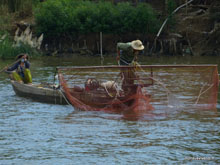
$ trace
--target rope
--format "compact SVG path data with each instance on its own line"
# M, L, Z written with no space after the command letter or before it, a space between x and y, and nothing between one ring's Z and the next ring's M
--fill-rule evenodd
M162 86L166 91L167 93L166 92L167 96L167 100L169 100L169 95L173 94L171 92L162 82L155 78L151 77L150 76L151 79L157 82L158 82L158 84ZM136 65L140 68L142 72L146 73L146 71L144 71L141 67L141 65L137 62L136 61ZM177 99L177 98L176 97L176 99ZM169 104L169 103L168 102L168 104Z
M120 59L119 61L118 59L118 63L120 67L120 61L121 61L127 65L131 64L121 58Z
M151 77L150 76L151 79L157 82L159 83L157 84L159 84L163 87L164 87L165 90L169 93L171 93L169 89L168 91L168 87L167 89L166 87L162 82L155 78ZM140 68L142 72L146 73L146 71L144 71L141 67L141 65L137 62L136 62L138 67Z
M200 96L206 92L212 87L213 87L214 84L213 84L209 86L206 90L202 92L202 91L205 86L205 84L201 89L197 99L195 103L195 105L199 103L198 102L200 98Z
M59 89L58 92L60 92L64 99L67 103L69 105L71 105L70 102L69 102L61 89Z

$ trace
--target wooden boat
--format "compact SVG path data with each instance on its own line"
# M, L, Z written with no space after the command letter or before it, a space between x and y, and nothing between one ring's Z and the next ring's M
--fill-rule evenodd
M88 110L103 111L119 113L124 112L129 113L127 112L138 115L144 111L146 112L147 111L155 109L150 105L149 101L151 96L147 94L142 92L142 87L140 86L135 86L137 85L133 86L133 90L127 93L126 93L122 91L116 96L117 95L115 91L106 91L106 89L102 88L98 88L94 90L88 91L84 88L81 88L77 86L71 89L69 93L65 88L64 91L66 91L68 95L69 94L75 97L68 97L70 102L76 107L77 107L84 110Z
M60 90L59 89L55 89L51 86L48 84L23 84L13 80L11 80L11 83L14 90L17 95L20 96L33 99L34 100L41 102L56 104L67 104L67 103L64 98Z

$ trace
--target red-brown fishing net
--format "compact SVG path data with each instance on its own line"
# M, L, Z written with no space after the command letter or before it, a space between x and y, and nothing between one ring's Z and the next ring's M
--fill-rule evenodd
M190 106L202 108L215 108L217 103L218 87L218 73L216 65L175 65L169 66L153 65L151 66L144 65L135 67L125 66L104 66L82 67L63 67L57 68L59 77L60 84L65 95L71 104L76 108L83 110L103 111L121 113L132 113L139 114L153 110L157 105L180 106Z

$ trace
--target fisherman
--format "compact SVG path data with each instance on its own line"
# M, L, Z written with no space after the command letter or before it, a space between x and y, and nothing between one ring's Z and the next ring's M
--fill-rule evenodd
M28 60L29 58L28 54L21 54L17 56L16 59L17 62L12 66L6 69L8 70L5 71L10 72L12 72L12 79L17 81L21 83L30 84L32 83L32 78L30 70L30 64Z
M137 56L141 50L142 51L145 48L140 40L133 40L135 41L124 43L117 43L117 52L118 54L116 58L120 66L121 65L125 65L135 66L137 63ZM132 90L134 92L136 88L134 86L134 80L136 79L135 68L122 68L121 71L122 74L121 75L123 80L122 84L122 88L125 92L129 92L129 94Z
M116 61L120 61L120 65L130 65L133 63L131 62L136 62L137 60L137 56L141 50L142 51L144 48L144 47L141 41L139 40L133 40L135 41L124 43L117 43L117 52L118 54L116 59L118 60Z

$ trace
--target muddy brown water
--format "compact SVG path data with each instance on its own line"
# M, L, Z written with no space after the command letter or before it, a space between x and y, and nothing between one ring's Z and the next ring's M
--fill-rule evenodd
M220 164L220 143L219 139L220 133L220 99L218 99L217 110L201 110L190 108L170 108L159 106L158 115L149 114L144 120L133 121L121 119L119 114L110 114L102 112L83 111L75 110L72 106L66 105L58 105L35 102L33 100L16 96L6 74L1 73L0 80L0 164L95 164ZM90 65L101 65L100 58L83 57L67 58L52 58L48 57L37 60L31 60L31 69L34 82L53 82L53 77L56 66ZM153 57L144 57L139 59L141 64L216 64L220 65L220 57L161 57L157 58ZM116 64L114 57L109 57L104 59L104 65L109 65ZM0 68L13 61L0 61ZM165 111L167 115L163 115Z

